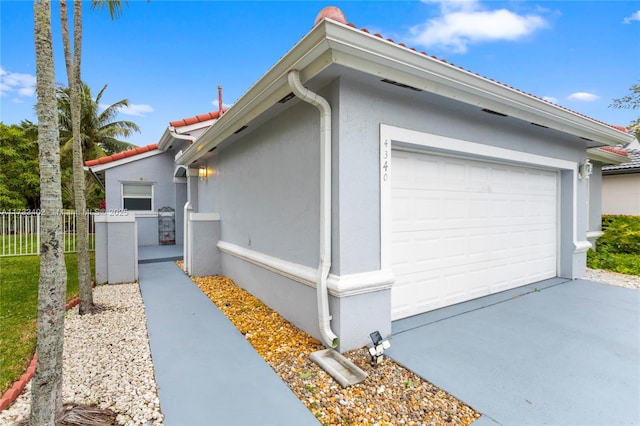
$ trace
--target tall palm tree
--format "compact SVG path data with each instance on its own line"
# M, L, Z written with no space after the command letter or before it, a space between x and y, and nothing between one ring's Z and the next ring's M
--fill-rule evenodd
M40 179L41 215L41 242L40 273L38 293L37 344L37 361L36 372L32 382L32 397L29 421L30 425L53 425L63 412L62 397L62 366L66 285L67 277L64 260L63 228L60 212L62 208L59 144L58 139L58 121L56 111L56 96L54 62L51 29L51 9L50 0L35 0L34 5L34 29L36 64L36 80Z
M108 85L103 87L94 99L91 93L91 88L82 82L81 99L80 136L81 137L84 160L96 158L133 148L136 145L117 139L121 137L128 137L134 132L140 132L139 127L133 122L116 120L118 112L124 107L128 107L129 103L127 99L123 99L108 106L104 111L100 112L100 101ZM73 143L71 108L71 101L69 88L58 88L58 107L60 131L60 140L63 153L71 148Z
M83 154L80 131L81 117L81 96L80 91L82 87L80 68L82 37L82 1L74 1L73 20L74 24L73 35L73 57L71 51L67 6L67 0L60 0L60 8L61 28L65 61L69 87L69 104L70 108L72 137L73 189L74 203L76 210L76 231L78 247L78 255L77 260L79 288L79 314L82 315L93 312L94 306L90 274L89 241L86 212L85 184L86 180L83 168Z

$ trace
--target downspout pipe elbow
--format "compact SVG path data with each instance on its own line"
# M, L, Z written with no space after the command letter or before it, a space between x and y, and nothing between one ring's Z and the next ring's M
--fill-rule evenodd
M331 316L329 310L327 280L331 266L331 193L332 189L331 182L332 165L331 160L331 108L328 102L323 98L302 85L299 70L291 70L287 75L289 86L293 93L302 100L318 108L321 115L320 146L321 156L320 178L320 255L316 288L317 296L319 328L324 341L328 346L335 349L338 345L339 339L330 326Z

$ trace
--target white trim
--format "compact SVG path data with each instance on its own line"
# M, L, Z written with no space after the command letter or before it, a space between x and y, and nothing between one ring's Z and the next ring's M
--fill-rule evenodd
M253 264L310 287L316 288L317 269L271 256L224 241L219 241L217 245L221 252L235 257ZM345 297L390 289L394 279L390 269L338 276L331 273L327 281L327 286L331 295L337 297Z
M587 239L597 239L601 237L605 233L602 231L589 231L586 233Z
M434 154L463 155L481 160L504 162L533 166L539 168L555 170L567 170L572 172L573 178L572 216L574 253L583 252L591 248L591 243L577 239L577 199L578 171L579 163L555 158L471 142L392 126L380 123L380 165L381 169L380 180L380 210L381 268L387 270L391 269L392 256L391 251L391 195L390 180L384 181L382 172L384 144L393 145L394 141L438 151ZM389 174L393 173L393 166L389 156ZM558 215L558 235L560 227L560 215ZM558 261L560 265L561 252L558 250ZM558 207L562 203L558 199Z
M592 148L587 150L587 158L593 161L597 161L606 165L619 165L633 161L628 156L615 153L599 148Z
M216 118L214 119L210 119L203 121L198 122L190 125L180 126L168 126L172 131L178 134L188 134L193 131L206 127L209 127L215 123L218 119Z
M355 70L382 78L388 78L433 93L483 108L491 109L528 122L532 122L608 145L627 144L633 141L633 135L626 134L592 119L467 71L332 20L323 20L308 33L262 77L213 125L192 144L177 161L181 164L191 164L215 146L234 135L236 131L266 111L290 91L287 84L287 73L294 68L300 71L302 84L321 73L333 64L339 64Z
M208 213L191 213L189 220L193 222L202 221L220 221L220 213L210 212Z
M120 166L126 164L161 154L164 152L158 149L154 149L146 152L133 155L132 156L117 160L106 163L93 166L89 166L87 167L95 172L97 172Z
M104 214L96 213L94 217L95 222L100 223L116 223L135 222L135 216L127 213L127 214L117 215L105 213Z
M588 241L576 241L575 243L574 241L575 249L574 253L581 253L586 252L591 248L593 248L592 243Z
M173 177L173 183L176 184L186 184L187 182L187 178L185 177Z
M157 211L136 211L130 210L130 212L132 212L136 218L149 218L158 217L158 215Z

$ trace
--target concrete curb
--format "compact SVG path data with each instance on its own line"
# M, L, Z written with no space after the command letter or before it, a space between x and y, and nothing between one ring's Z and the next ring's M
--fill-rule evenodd
M5 392L0 399L0 411L2 411L9 407L18 397L23 391L28 383L33 377L35 373L37 361L37 353L34 353L31 361L25 372L12 386L12 387ZM79 297L76 297L65 304L65 311L75 307L79 302Z

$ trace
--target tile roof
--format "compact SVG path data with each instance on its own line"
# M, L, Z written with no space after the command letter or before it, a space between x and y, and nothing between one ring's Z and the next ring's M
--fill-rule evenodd
M154 144L150 144L146 146L140 147L92 160L85 161L85 166L90 167L107 163L130 157L158 149L158 143ZM219 118L221 112L217 111L214 111L203 114L170 122L169 125L173 127L182 127ZM222 113L226 112L226 109L222 109Z
M192 117L182 119L173 121L168 124L173 127L182 127L214 119L218 119L227 109L223 109L221 115L220 111L215 111L202 114Z
M90 167L99 165L138 155L147 152L152 151L157 149L157 144L150 144L148 145L117 153L107 156L92 160L85 161L85 166Z
M633 172L635 173L640 172L640 150L634 149L616 149L616 151L623 151L632 161L625 163L617 165L607 165L602 168L603 172L611 172L629 173ZM613 174L615 173L608 173Z
M625 127L606 123L549 101L537 96L492 79L473 72L449 62L445 60L429 54L423 51L418 52L414 47L408 47L403 43L396 43L392 38L386 38L387 41L408 50L410 50L439 61L451 67L465 71L483 79L490 81L531 97L544 102L555 106L564 110L617 130L623 133L629 133ZM321 11L317 16L314 26L324 19L330 19L340 23L345 23L348 26L358 30L357 26L351 23L347 23L343 13L337 7L329 6ZM366 34L372 34L365 28L358 29ZM381 34L377 33L372 35L381 39L385 39Z
M603 147L600 148L600 149L611 152L615 154L621 155L624 156L628 156L627 151L621 148L618 148L607 146Z

